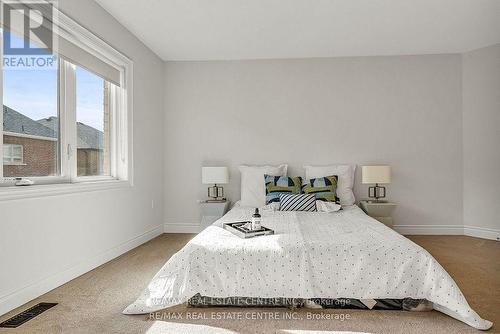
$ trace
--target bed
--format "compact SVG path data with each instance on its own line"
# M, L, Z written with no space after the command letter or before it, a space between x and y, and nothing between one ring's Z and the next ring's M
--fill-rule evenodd
M403 300L407 298L430 301L433 308L478 329L485 330L493 326L490 321L482 319L469 305L453 279L428 252L408 239L368 216L361 209L354 205L335 213L313 212L284 212L275 210L272 206L261 210L264 225L275 230L277 234L249 239L241 239L221 227L223 223L246 220L251 216L253 209L236 204L226 215L193 238L188 244L171 258L155 276L138 299L124 310L124 314L140 314L152 312L186 302L194 296L227 297L242 296L260 298L294 298L307 300L321 298L329 299L350 298L358 300L383 299Z

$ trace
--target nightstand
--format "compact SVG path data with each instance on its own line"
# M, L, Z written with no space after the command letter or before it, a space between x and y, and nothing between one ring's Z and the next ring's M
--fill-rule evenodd
M389 227L393 228L393 222L392 213L396 207L396 204L388 202L377 202L364 200L360 201L359 205L364 212L373 218L379 221Z
M200 202L201 212L201 221L200 225L202 230L204 229L223 216L228 210L230 205L230 201L218 202L211 202L204 201Z

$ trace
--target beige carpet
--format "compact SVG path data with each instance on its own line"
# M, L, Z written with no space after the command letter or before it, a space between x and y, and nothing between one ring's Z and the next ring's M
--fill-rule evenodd
M156 321L146 316L122 316L121 311L134 300L168 258L184 245L193 236L176 234L165 234L84 275L1 317L0 322L26 308L39 302L59 302L57 306L16 329L0 329L0 333L153 333L285 333L294 334L389 333L479 333L481 332L438 312L421 312L344 310L300 310L295 313L286 309L246 309L230 308L204 309L179 306L154 315L158 317ZM420 236L410 238L432 253L454 278L463 291L472 307L483 317L498 324L487 333L499 333L500 323L500 243L461 236ZM311 320L306 319L313 314L331 318ZM251 320L255 316L267 317L267 320Z

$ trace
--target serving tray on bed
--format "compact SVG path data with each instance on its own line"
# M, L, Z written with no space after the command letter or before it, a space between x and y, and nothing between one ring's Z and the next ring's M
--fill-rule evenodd
M249 221L241 221L243 222L224 223L223 228L242 238L249 238L266 235L270 235L274 234L274 230L267 228L263 226L257 230L251 230L245 227L245 225L249 224Z

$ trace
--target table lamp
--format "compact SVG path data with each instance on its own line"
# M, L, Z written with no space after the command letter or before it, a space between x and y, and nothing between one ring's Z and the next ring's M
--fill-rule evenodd
M224 192L223 187L217 185L222 184L227 184L229 180L229 173L227 167L202 167L202 184L213 184L213 186L208 188L208 197L213 201L220 201L224 200Z
M362 166L362 184L375 184L375 186L371 186L368 190L368 194L369 198L375 198L375 202L380 202L380 198L386 198L386 188L382 186L379 186L379 184L387 184L391 183L391 167L385 165L383 166Z

